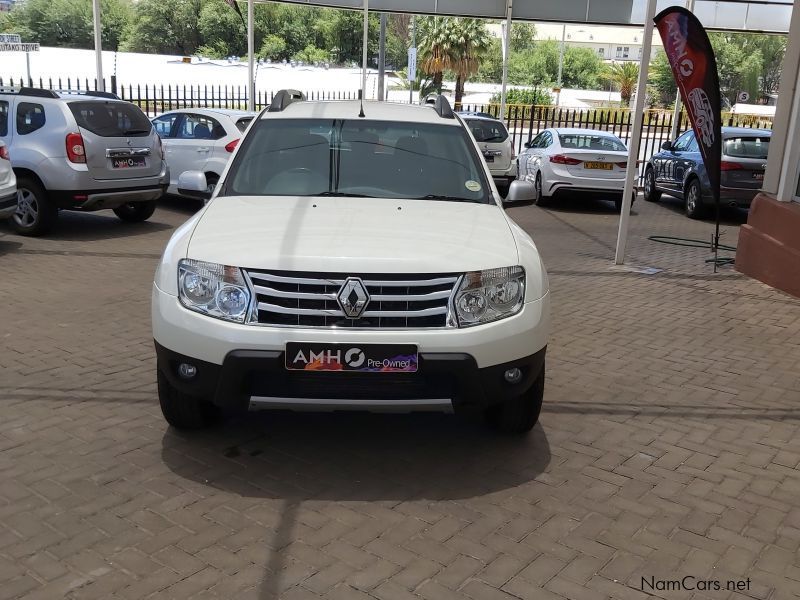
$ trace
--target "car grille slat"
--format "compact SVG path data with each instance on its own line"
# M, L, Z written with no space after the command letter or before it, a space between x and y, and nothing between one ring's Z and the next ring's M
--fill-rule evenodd
M324 328L402 329L411 328L447 328L450 298L461 277L453 274L424 274L417 276L406 274L356 274L245 270L256 296L256 308L248 323L254 325ZM364 313L357 319L348 318L339 305L337 297L346 280L352 277L361 279L370 297Z

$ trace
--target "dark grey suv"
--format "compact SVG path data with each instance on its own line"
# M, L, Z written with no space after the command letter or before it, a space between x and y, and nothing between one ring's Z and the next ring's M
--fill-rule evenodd
M646 166L644 184L644 199L653 202L658 201L663 193L684 199L686 215L692 218L701 218L713 204L713 198L707 173L693 131L686 131L674 142L663 142L662 151L652 156ZM762 186L771 135L771 131L762 129L722 127L721 204L748 208Z
M101 92L65 92L28 88L0 89L0 138L8 148L13 169L17 177L18 205L11 222L19 234L40 235L55 225L59 210L92 211L111 208L121 220L142 222L153 214L158 199L170 181L160 139L146 115L136 105L122 101L113 94Z

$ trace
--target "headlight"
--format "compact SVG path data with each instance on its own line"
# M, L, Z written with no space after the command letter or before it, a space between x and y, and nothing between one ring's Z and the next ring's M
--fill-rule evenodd
M524 302L525 282L525 273L521 265L475 272L470 272L465 274L461 285L455 296L454 303L459 326L464 327L486 323L514 315L520 311Z
M245 321L251 298L250 290L239 268L189 259L181 259L178 268L178 285L180 301L186 308L217 318L241 323Z

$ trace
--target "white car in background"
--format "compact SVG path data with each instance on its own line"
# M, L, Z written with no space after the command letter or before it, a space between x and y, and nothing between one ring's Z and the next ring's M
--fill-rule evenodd
M4 143L0 140L0 221L9 218L15 213L17 206L17 184L15 175L12 168L7 148Z
M154 118L152 122L164 145L166 158L170 171L170 182L167 192L171 194L178 194L177 185L181 173L188 171L201 171L205 173L210 193L214 189L229 159L245 130L257 113L224 109L211 109L187 108L168 112Z
M459 113L475 139L490 170L493 179L501 194L505 195L512 181L517 180L517 166L511 138L504 124L499 120L474 113Z
M519 178L533 183L536 189L536 205L545 205L563 195L577 194L590 195L599 199L613 199L618 212L621 208L623 191L627 167L628 150L624 143L612 133L588 129L568 128L552 128L544 130L524 145L525 149L518 157Z

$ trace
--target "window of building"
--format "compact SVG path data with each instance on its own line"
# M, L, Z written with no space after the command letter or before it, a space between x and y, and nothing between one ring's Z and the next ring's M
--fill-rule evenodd
M597 51L599 56L604 57L605 53L604 52L604 48L598 48Z

